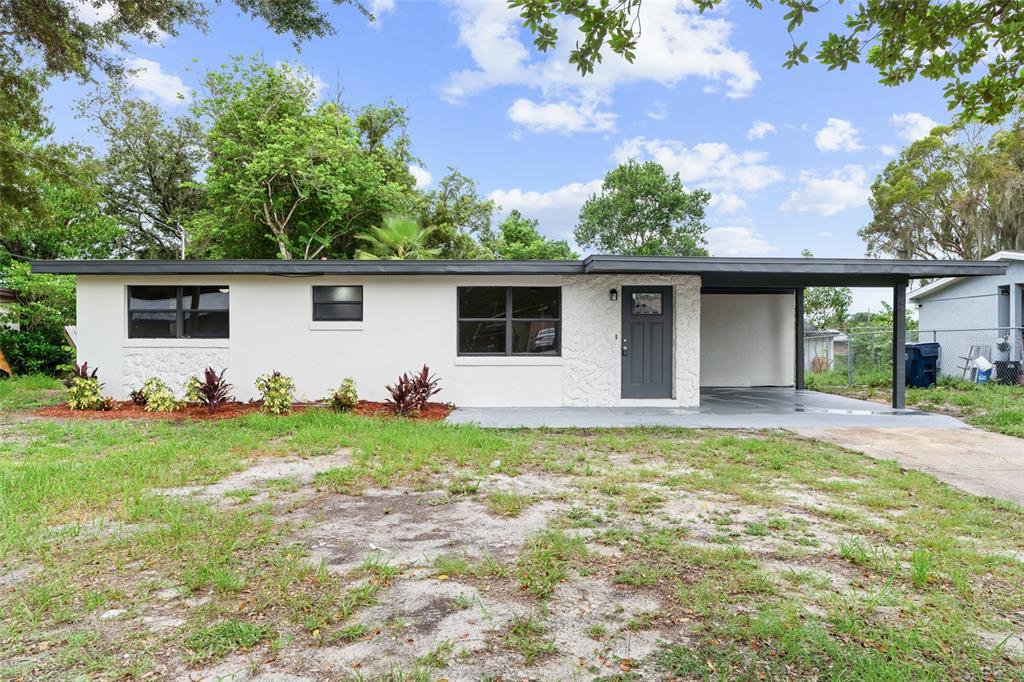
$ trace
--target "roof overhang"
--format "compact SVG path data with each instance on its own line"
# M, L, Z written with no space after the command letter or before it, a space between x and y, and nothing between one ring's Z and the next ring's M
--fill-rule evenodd
M919 300L927 297L949 286L957 281L957 276L946 276L911 292L908 298L913 301ZM1010 261L1024 261L1024 252L1016 251L1000 251L984 259L985 262L997 261L1001 261L1005 262L1008 269Z
M16 300L16 295L14 291L9 289L0 287L0 303L12 302Z
M917 261L872 259L755 258L608 256L591 256L581 261L420 260L412 261L317 260L313 261L283 260L98 260L32 261L32 272L60 274L126 276L169 275L230 275L301 276L344 275L374 276L383 275L574 275L599 274L664 275L700 275L704 287L745 289L820 286L893 286L917 278L999 275L1006 271L1008 264L997 261Z

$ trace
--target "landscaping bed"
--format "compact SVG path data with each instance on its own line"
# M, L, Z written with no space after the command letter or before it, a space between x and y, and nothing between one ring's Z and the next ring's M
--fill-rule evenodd
M172 411L162 412L147 411L144 406L128 401L113 401L111 410L87 410L71 409L65 404L51 405L36 409L32 412L37 416L60 419L122 420L129 419L182 420L216 420L237 418L261 411L262 404L258 401L245 403L237 402L225 403L212 413L204 405L186 405ZM383 402L361 400L350 412L355 415L373 417L395 417L393 406ZM450 403L428 403L416 414L408 415L407 418L429 421L443 420L454 408ZM297 411L321 407L321 403L298 403L293 405L292 410Z

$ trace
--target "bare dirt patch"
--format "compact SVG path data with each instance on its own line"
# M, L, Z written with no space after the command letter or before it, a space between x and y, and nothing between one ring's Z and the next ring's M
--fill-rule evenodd
M291 520L305 526L299 535L318 559L322 559L332 570L347 572L360 565L368 554L379 553L398 565L427 566L439 555L455 553L478 557L513 558L528 535L545 527L552 516L565 506L560 502L543 501L529 507L515 518L497 517L489 512L483 500L476 496L451 498L444 492L419 492L406 489L368 489L360 496L322 494L290 516Z
M234 493L261 488L273 481L287 479L300 486L311 484L317 473L348 465L351 461L351 449L342 449L332 454L305 458L291 457L260 461L246 470L232 474L211 485L165 489L159 492L171 496L193 496L205 499L218 499Z

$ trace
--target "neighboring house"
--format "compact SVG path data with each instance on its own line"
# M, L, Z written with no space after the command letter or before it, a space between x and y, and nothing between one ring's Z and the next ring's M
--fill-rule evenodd
M15 301L15 294L12 290L0 287L0 325L17 329L17 324L5 320L5 311L6 307ZM3 349L0 347L0 376L9 376L13 373L7 360L3 354Z
M803 288L810 286L892 286L896 308L903 310L909 278L1002 274L1004 263L823 259L688 258L593 256L579 261L34 261L32 271L77 275L77 354L98 369L109 393L122 400L148 377L159 376L177 388L208 365L225 369L239 399L256 398L253 382L262 373L278 370L295 378L298 399L318 400L348 376L355 378L362 398L381 400L400 373L426 364L442 378L440 399L466 406L698 406L701 386L803 386Z
M16 327L16 323L4 322L6 308L15 301L15 294L12 290L0 287L0 324L7 324L5 325Z
M822 372L831 370L834 366L835 354L835 347L837 338L844 336L842 332L837 330L815 330L806 330L804 338L804 364L806 372Z
M1002 275L982 278L960 277L941 278L910 293L909 300L919 306L919 339L923 342L937 341L941 346L940 373L951 376L963 376L964 359L984 355L990 362L1023 361L1022 334L1024 327L1024 252L1004 251L988 257L986 261L1007 263L1007 270Z

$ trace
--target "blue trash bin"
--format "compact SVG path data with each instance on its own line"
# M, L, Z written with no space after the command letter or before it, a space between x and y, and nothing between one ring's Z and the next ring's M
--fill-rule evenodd
M936 385L940 348L940 343L913 343L906 345L906 383L907 387L924 388Z

